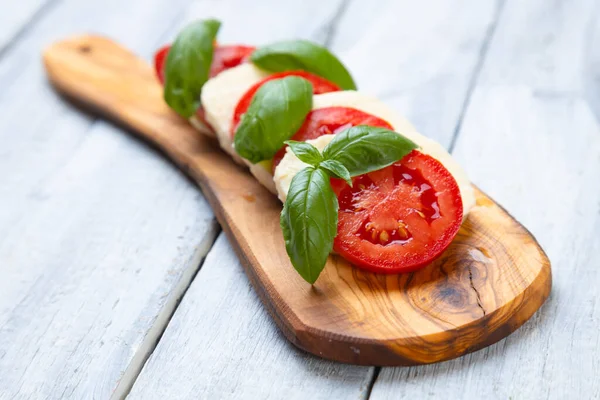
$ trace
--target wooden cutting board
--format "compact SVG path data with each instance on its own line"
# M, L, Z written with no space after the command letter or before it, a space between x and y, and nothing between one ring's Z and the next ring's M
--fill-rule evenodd
M349 363L371 365L408 365L430 363L451 359L487 346L507 336L529 319L548 297L551 287L551 272L549 260L532 235L495 202L476 188L477 205L470 213L452 244L436 262L414 273L398 275L377 275L354 268L340 257L332 256L314 287L308 284L294 271L287 256L279 223L281 203L224 153L213 140L201 135L168 108L162 99L162 90L150 65L110 40L95 36L79 36L56 43L45 50L44 60L49 78L55 87L70 98L123 125L157 147L196 181L210 203L263 303L287 338L298 347L321 357Z

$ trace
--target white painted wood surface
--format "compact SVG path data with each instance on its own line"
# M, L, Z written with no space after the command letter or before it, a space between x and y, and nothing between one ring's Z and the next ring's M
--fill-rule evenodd
M0 55L6 51L8 46L17 42L20 34L31 25L35 23L37 19L43 15L55 0L20 0L18 3L11 0L0 0L0 10L3 10L0 14Z
M198 17L215 16L223 20L220 42L257 44L293 37L305 37L328 44L349 65L361 89L379 96L409 117L422 132L449 146L459 126L455 153L473 179L533 231L553 260L554 291L546 307L518 332L493 347L454 361L427 367L382 369L371 394L371 399L422 398L598 398L600 394L599 332L600 314L597 299L600 228L600 169L600 78L600 3L594 0L551 2L538 0L466 0L296 1L190 0L46 0L10 1L0 16L0 298L0 399L121 397L135 381L130 398L367 398L375 369L330 363L296 350L281 335L258 301L226 240L221 236L169 322L170 313L192 277L216 230L211 212L195 187L152 151L112 126L81 114L57 98L46 83L38 57L44 45L69 33L88 31L107 33L148 58L159 44L166 43L185 22ZM137 374L148 354L153 352L138 378ZM169 324L156 349L153 343Z
M355 366L321 360L297 349L286 340L262 305L225 237L222 233L208 256L201 270L183 299L161 340L135 384L127 399L221 399L225 398L246 399L362 399L366 397L374 368Z
M600 52L599 2L583 0L549 4L544 0L522 1L512 0L507 3L490 46L489 54L473 95L454 152L475 182L502 204L534 233L550 257L553 271L553 291L549 300L533 319L508 338L491 347L457 360L427 367L383 369L373 388L371 399L420 398L424 396L472 399L600 399L600 305L598 301L600 282L600 130L597 117L600 110L598 103L588 99L590 86L598 89L598 63Z
M339 22L331 46L348 64L361 90L376 95L408 118L422 133L435 139L445 146L450 145L471 84L471 80L478 68L485 42L497 16L499 2L491 0L421 0L382 0L370 6L362 1L351 1Z
M109 1L85 2L64 0L22 31L18 41L11 45L0 60L0 172L0 364L0 399L73 398L106 398L127 390L160 334L167 320L212 242L216 228L210 208L193 185L149 148L102 121L96 123L60 100L47 84L40 61L40 53L43 46L70 33L92 30L117 36L137 51L148 53L156 46L167 25L176 19L184 1ZM138 22L132 26L128 23L135 14Z

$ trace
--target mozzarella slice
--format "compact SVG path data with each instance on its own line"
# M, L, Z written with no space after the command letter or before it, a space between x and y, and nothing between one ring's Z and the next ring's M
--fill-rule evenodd
M234 112L237 105L242 96L255 84L270 74L261 70L250 63L245 63L227 70L206 82L203 88L201 96L201 103L204 109L207 122L213 127L222 148L231 155L232 155L237 162L243 162L241 157L236 154L233 148L233 142L231 137L230 130Z
M384 104L375 98L352 91L353 92L337 92L314 96L314 103L316 107L342 106L355 108L383 119L392 125L393 129L409 138L421 147L420 151L435 158L444 165L456 180L460 190L463 206L463 216L466 216L475 203L475 196L469 180L463 169L439 143L420 134L414 128L407 120L397 115ZM284 157L275 170L274 180L278 196L283 203L286 199L290 184L294 176L307 165L298 159L288 147ZM334 135L324 135L316 139L307 141L321 150L333 139Z

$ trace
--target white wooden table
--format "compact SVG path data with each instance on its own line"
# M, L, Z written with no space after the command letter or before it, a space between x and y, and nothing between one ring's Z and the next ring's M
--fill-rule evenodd
M600 399L600 26L600 0L403 0L373 1L349 0L193 0L0 0L0 399L100 399L128 397L132 399L427 399ZM462 358L437 365L406 368L368 368L328 362L299 351L285 340L261 305L200 191L158 153L114 126L73 109L52 91L45 79L39 53L44 46L71 33L94 32L112 36L147 58L190 20L209 16L223 20L220 42L259 44L285 38L303 37L326 44L347 63L362 90L375 94L412 120L421 131L449 147L477 184L502 204L535 234L553 262L554 287L549 301L526 325L498 344Z

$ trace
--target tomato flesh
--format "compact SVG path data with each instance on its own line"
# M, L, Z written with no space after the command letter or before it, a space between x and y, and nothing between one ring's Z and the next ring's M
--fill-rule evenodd
M290 140L303 141L314 139L327 134L335 134L348 128L359 125L365 125L384 128L392 130L392 126L384 120L375 116L353 108L345 107L327 107L311 111L307 116L302 126L298 131ZM275 168L279 165L286 152L287 144L275 154L273 161L272 171L274 174Z
M241 98L235 108L231 126L231 137L233 138L238 125L242 116L248 109L254 95L262 85L269 81L282 78L289 76L297 76L308 80L313 86L313 94L320 94L342 90L338 86L321 77L309 73L304 71L288 71L284 72L273 74L258 82L251 87Z
M463 210L459 187L454 178L438 160L415 150L398 162L383 169L353 178L353 187L348 186L342 179L332 179L332 185L339 201L338 233L334 243L334 250L356 266L377 273L400 273L414 271L427 265L441 255L456 235L462 222Z
M214 52L210 70L210 76L211 78L226 70L237 66L247 61L255 48L251 46L233 45L220 46L216 45ZM164 82L164 71L166 59L171 46L167 45L158 50L155 54L154 61L155 70L158 78L162 85Z

